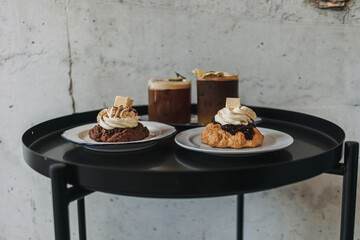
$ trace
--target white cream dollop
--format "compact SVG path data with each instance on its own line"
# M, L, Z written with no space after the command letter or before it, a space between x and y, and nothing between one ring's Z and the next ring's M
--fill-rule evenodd
M134 111L130 111L130 108L114 107L115 106L111 107L107 108L109 109L104 109L100 111L97 117L97 121L100 126L108 130L116 128L132 128L137 126L140 118Z
M245 106L238 106L240 107L232 108L226 108L226 107L218 111L218 112L215 116L215 121L223 125L227 124L236 125L247 125L253 122L256 118L257 117L255 112L250 108Z

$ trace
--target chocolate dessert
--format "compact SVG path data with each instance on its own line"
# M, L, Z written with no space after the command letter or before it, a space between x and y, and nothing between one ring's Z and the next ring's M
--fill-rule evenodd
M149 136L149 130L139 122L139 117L137 111L132 107L133 99L127 97L123 97L117 96L115 100L114 106L110 107L99 112L97 119L98 124L89 131L89 137L95 141L100 142L126 142L142 140Z
M103 128L99 125L96 126L89 131L89 134L90 138L98 142L125 142L141 140L149 136L149 132L147 128L145 127L140 123L134 128L116 128L108 130Z

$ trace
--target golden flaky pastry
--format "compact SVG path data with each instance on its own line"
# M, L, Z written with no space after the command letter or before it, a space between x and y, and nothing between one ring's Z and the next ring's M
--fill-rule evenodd
M217 124L209 123L201 134L201 142L209 145L213 147L224 148L237 148L256 147L262 144L264 137L256 127L254 129L255 133L250 141L246 139L244 134L240 131L233 135L226 131L222 130L221 125Z

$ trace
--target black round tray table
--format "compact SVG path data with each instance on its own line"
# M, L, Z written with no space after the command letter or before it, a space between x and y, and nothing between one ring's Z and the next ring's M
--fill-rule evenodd
M340 127L326 120L302 113L259 107L252 107L261 120L256 126L279 130L294 137L294 143L285 149L267 153L242 157L221 157L190 151L177 146L174 140L175 134L150 148L138 151L122 153L110 153L93 151L66 141L61 136L61 132L76 126L94 122L99 110L74 114L50 120L39 124L27 130L22 137L24 158L27 164L38 173L51 178L52 188L55 234L55 240L70 240L68 205L73 201L77 200L79 232L80 240L86 240L85 210L84 203L85 196L97 191L130 196L162 198L192 198L237 195L237 240L243 239L243 222L244 194L273 188L305 180L323 173L329 173L343 176L343 185L341 227L341 240L353 239L354 232L358 155L359 144L355 142L345 142L345 133ZM198 126L194 124L187 125L173 125L180 131ZM147 106L135 106L140 115L147 115ZM196 114L196 105L192 105L192 113ZM344 154L344 162L340 162Z

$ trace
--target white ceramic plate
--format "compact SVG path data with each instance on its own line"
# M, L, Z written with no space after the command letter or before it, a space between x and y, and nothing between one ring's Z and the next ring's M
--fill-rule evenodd
M260 146L253 148L234 149L232 148L218 148L212 147L206 144L201 143L200 136L205 127L200 127L187 130L177 134L175 138L175 142L180 146L186 149L199 152L215 155L224 156L240 156L254 154L259 154L261 153L279 150L285 148L289 146L294 142L293 138L289 135L285 133L276 130L265 128L258 127L259 131L264 135L264 141Z
M88 133L90 129L97 125L97 123L92 123L80 126L64 131L61 136L68 141L79 145L83 145L85 148L90 149L95 151L110 152L121 152L134 151L144 149L152 146L158 143L162 139L166 138L170 136L176 132L176 129L172 126L165 124L156 122L148 121L140 121L144 126L148 128L150 135L145 139L137 141L127 142L112 142L108 143L104 142L97 142L91 139Z

